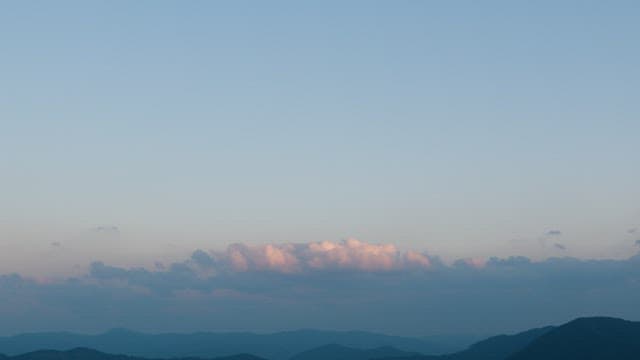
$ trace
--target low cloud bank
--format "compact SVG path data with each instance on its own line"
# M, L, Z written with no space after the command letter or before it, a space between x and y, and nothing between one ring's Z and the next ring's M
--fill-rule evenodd
M113 327L125 327L145 331L249 330L271 331L301 328L358 329L410 335L456 332L496 333L561 322L584 315L608 315L640 320L640 255L624 260L583 260L565 257L536 262L524 257L477 259L463 259L448 265L430 254L399 250L395 245L378 245L351 239L339 242L322 242L303 244L230 245L225 251L196 251L184 261L158 266L155 270L119 267L95 261L85 275L54 281L43 282L13 274L0 276L0 315L4 320L0 326L0 333L48 330L100 331Z

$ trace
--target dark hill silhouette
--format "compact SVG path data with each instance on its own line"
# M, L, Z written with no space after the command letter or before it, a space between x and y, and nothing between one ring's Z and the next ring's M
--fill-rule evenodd
M509 356L520 350L538 337L554 328L552 327L534 329L512 335L503 335L495 336L471 345L468 349L458 352L446 355L435 356L427 355L416 355L408 357L399 357L384 359L385 360L504 360Z
M500 335L479 342L460 352L439 356L418 356L383 359L386 360L539 360L606 359L626 360L635 359L640 359L640 322L633 322L614 318L596 317L578 319L557 327L548 327L535 329L512 335Z
M634 322L613 318L598 317L594 318L581 318L570 322L554 329L539 337L508 359L513 360L522 360L543 359L547 360L566 359L579 359L583 360L594 359L610 359L623 360L640 359L640 322Z
M356 331L331 331L303 330L282 332L271 334L235 333L150 334L145 334L122 329L115 329L99 335L82 335L70 333L43 333L25 334L8 337L0 337L0 352L9 355L16 355L43 349L60 350L67 350L79 347L95 349L107 353L153 358L192 357L208 358L226 356L242 353L249 353L272 360L288 360L291 356L307 350L328 344L334 344L363 349L391 346L404 351L432 354L441 354L458 350L449 344L444 345L417 338L391 336L373 333Z
M320 347L305 351L294 356L289 360L368 360L392 357L405 357L415 355L411 353L399 350L389 346L370 349L358 349L335 344L328 344Z
M444 356L443 359L460 360L502 360L520 350L540 336L553 329L553 327L545 327L526 331L512 335L498 335L476 343L465 350L451 355Z

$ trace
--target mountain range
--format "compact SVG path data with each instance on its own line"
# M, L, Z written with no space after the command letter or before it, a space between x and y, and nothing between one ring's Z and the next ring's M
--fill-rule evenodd
M405 345L417 345L406 338L388 337L377 334L364 333L316 332L311 331L280 333L269 335L243 334L225 335L236 342L230 344L224 343L213 344L206 342L213 337L223 335L206 333L186 335L178 341L172 339L171 335L147 335L120 330L93 337L68 334L52 333L23 335L0 339L0 353L12 355L0 355L0 360L145 360L171 357L175 360L196 360L204 358L211 360L273 360L278 358L257 355L258 352L274 352L281 356L295 348L307 348L289 356L287 360L525 360L610 359L623 360L640 359L640 323L613 318L592 317L578 319L557 327L552 326L530 330L512 335L499 335L478 342L461 351L443 355L424 355L417 351L407 351L388 344L393 341ZM133 355L129 350L134 349L141 352L143 346L140 336L144 339L158 340L155 336L167 341L164 348L169 349L176 345L182 346L180 352L187 352L187 346L191 345L191 353L211 351L215 349L229 351L235 347L244 349L232 355L201 356L189 355L178 358L167 354L176 353L175 349L163 355L147 356ZM93 339L95 345L114 349L113 353L127 355L113 355L73 344L78 339ZM39 346L45 343L54 344L60 348L67 346L72 349L61 349L41 348L46 350L28 351L21 354L11 354L11 350L27 347L27 341L33 341L30 346ZM345 345L332 342L318 346L312 345L319 341L325 341L331 337L351 341L353 345ZM275 339L280 340L301 339L299 344L270 342ZM162 351L157 342L153 342L149 353ZM386 345L366 346L387 341ZM321 336L312 341L313 334ZM254 339L250 344L246 339ZM104 341L111 338L110 344ZM132 335L130 339L123 335ZM275 351L280 345L281 351ZM371 335L375 341L367 336Z
M79 347L92 349L107 353L120 354L149 358L169 358L190 357L213 358L243 353L248 353L271 360L287 360L298 353L329 344L333 344L360 349L370 349L388 346L411 353L442 354L461 350L473 342L462 338L446 341L433 341L428 339L394 336L358 331L336 331L302 330L281 332L270 334L240 333L211 333L205 332L186 334L147 334L121 329L116 329L97 335L87 335L59 332L24 334L0 338L0 352L9 355L16 355L43 349L56 350L67 350Z

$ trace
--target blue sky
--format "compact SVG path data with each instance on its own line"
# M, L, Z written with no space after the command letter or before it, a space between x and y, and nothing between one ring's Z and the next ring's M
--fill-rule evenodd
M524 1L252 2L164 1L22 2L3 3L0 12L0 170L3 190L0 205L0 274L16 273L37 278L85 276L96 260L124 269L142 265L151 271L188 258L197 248L214 255L242 245L261 260L271 243L278 249L288 249L287 244L346 244L343 239L358 239L368 246L392 244L394 262L413 252L445 261L472 258L480 265L488 258L521 255L536 260L557 257L627 259L637 253L640 236L640 169L638 88L640 84L639 3L634 1ZM359 260L373 247L350 255ZM308 259L296 253L299 264Z

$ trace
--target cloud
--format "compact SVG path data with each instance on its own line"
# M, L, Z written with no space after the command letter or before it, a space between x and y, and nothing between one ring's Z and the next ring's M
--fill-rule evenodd
M637 228L631 228L627 230L627 233L631 234L635 234L638 230Z
M111 225L100 225L102 226L97 226L91 229L93 232L106 235L118 235L120 234L120 230L117 226Z
M0 325L0 333L12 333L39 329L93 332L115 327L126 327L144 331L223 331L236 330L271 331L298 328L357 329L414 335L438 332L505 332L565 321L582 315L601 314L640 319L640 255L624 260L583 260L566 257L535 261L525 257L461 259L448 266L435 256L413 251L403 251L391 244L373 244L352 239L344 241L261 245L234 244L221 251L197 250L183 260L150 268L116 266L96 260L83 275L44 282L14 274L0 275L0 315L4 320Z
M319 243L311 243L303 252L306 262L310 267L318 269L335 268L341 268L367 270L390 270L399 266L398 259L400 254L398 250L394 245L390 244L379 245L366 243L355 239L349 239L339 243L327 241Z
M276 244L256 245L255 246L237 243L230 245L225 253L218 253L215 258L221 258L222 262L229 264L232 270L241 272L252 271L267 270L287 273L299 271L299 260L296 254L296 249L295 245L289 244L280 245Z
M208 254L204 251L199 249L195 251L194 251L192 255L191 254L191 259L197 264L203 267L212 267L216 264L215 263L214 259Z
M405 263L410 266L414 265L419 267L423 267L427 268L432 266L432 260L425 254L413 251L409 251L404 254Z
M402 252L393 244L374 244L350 238L339 242L328 241L314 242L303 244L270 244L262 245L232 244L223 252L212 252L211 258L220 264L226 264L228 270L239 272L264 271L271 271L283 273L299 273L309 271L357 270L364 271L392 271L407 268L428 268L432 265L432 261L427 254L412 251ZM199 253L198 257L203 259L205 255Z
M480 269L486 266L486 260L481 258L467 258L463 259L460 259L454 262L454 266L458 268L471 268Z

